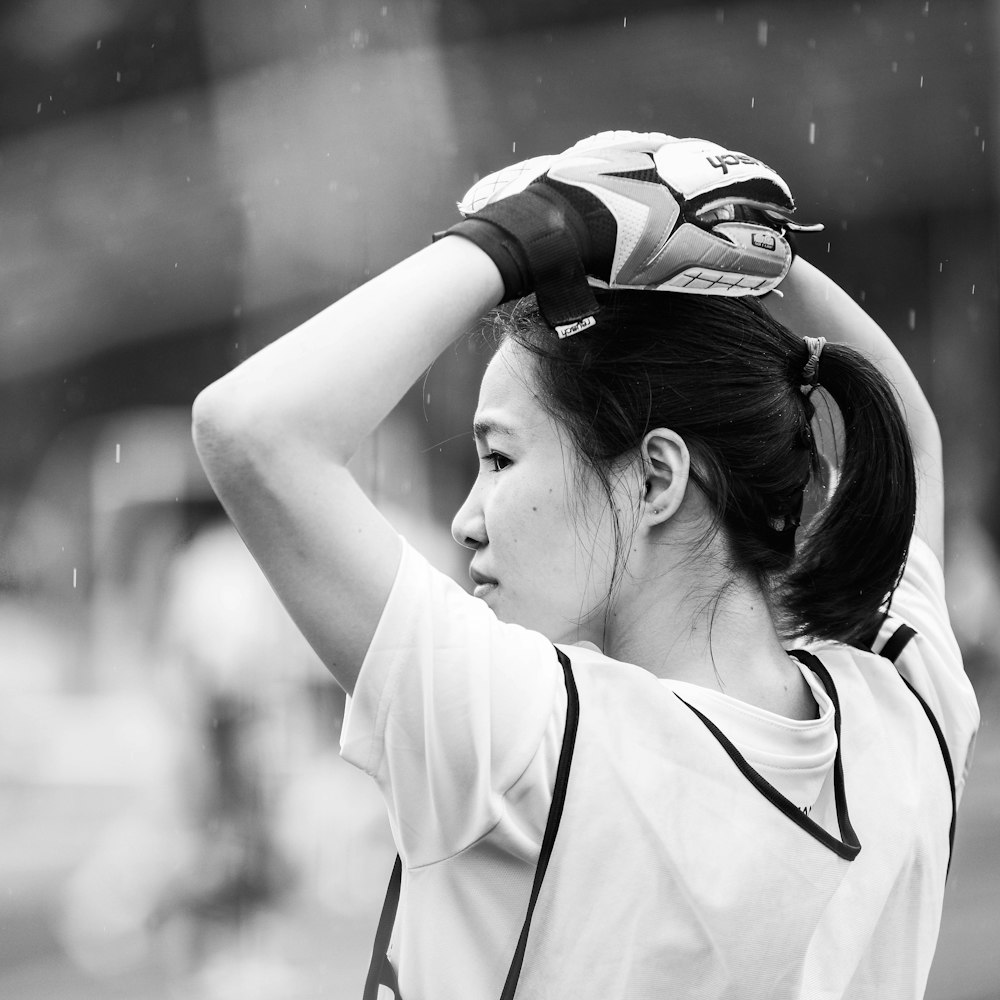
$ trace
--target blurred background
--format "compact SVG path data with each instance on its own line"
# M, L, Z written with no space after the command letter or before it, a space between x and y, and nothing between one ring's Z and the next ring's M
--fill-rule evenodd
M790 180L804 220L827 224L802 246L883 324L915 367L939 414L947 452L949 600L985 721L960 823L947 907L928 996L936 1000L1000 998L1000 697L998 235L1000 192L1000 10L989 0L686 3L668 0L67 0L8 0L0 5L0 940L0 998L292 1000L359 996L392 850L377 793L336 755L343 698L290 624L221 514L190 448L189 409L197 390L333 299L420 246L455 218L455 201L478 175L611 127L710 137L763 158ZM440 360L357 458L357 475L389 517L439 566L464 580L464 563L446 528L475 471L468 427L484 356L474 342L460 342Z

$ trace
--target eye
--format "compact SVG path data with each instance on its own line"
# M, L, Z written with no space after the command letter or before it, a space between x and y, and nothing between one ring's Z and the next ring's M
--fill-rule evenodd
M511 464L511 460L502 454L495 452L491 452L481 456L481 461L491 466L493 472L500 472Z

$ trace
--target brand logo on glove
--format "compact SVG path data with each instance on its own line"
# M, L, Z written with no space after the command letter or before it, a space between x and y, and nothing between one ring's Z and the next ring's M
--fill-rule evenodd
M753 233L751 237L751 244L755 247L770 251L774 251L777 246L776 240L773 235L766 233Z
M728 174L728 170L729 166L736 166L743 164L758 166L765 166L762 162L744 154L730 152L725 154L714 157L710 156L706 157L708 164L714 168L721 169L724 174Z

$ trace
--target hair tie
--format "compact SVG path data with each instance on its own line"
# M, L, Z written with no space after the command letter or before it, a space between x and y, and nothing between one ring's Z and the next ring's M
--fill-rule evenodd
M801 384L816 387L819 383L818 372L821 353L827 341L825 337L804 337L809 356L802 372Z

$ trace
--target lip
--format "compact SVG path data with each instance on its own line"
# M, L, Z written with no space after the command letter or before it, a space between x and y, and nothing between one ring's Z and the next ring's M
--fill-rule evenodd
M494 578L484 573L473 565L470 565L469 571L469 575L473 582L478 585L483 584L496 584L498 581Z
M475 585L473 596L483 599L498 586L498 581L486 575L476 568L470 565L469 575Z

